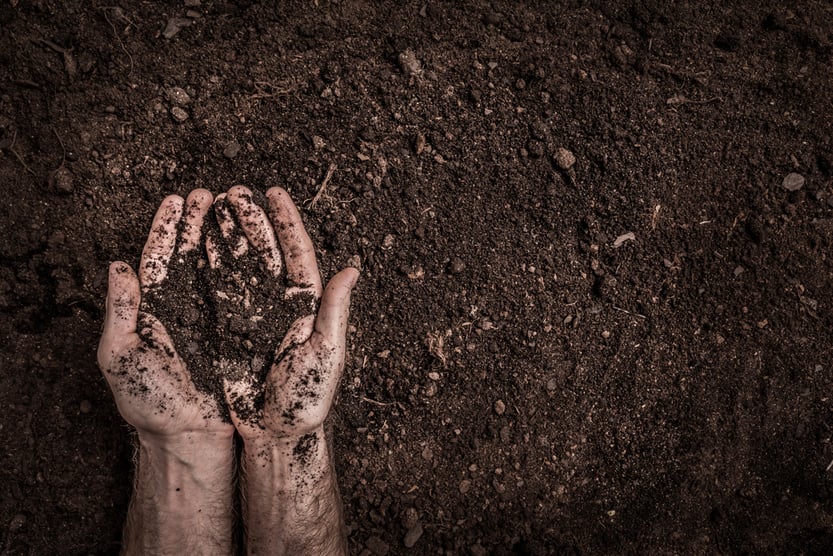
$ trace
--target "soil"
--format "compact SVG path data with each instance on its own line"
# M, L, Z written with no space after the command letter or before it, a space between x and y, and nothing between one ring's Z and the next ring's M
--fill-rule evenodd
M524 3L468 1L415 3L350 1L123 3L118 7L40 0L0 1L0 219L0 366L0 539L3 554L107 554L117 552L131 488L131 437L95 364L109 261L137 262L155 210L165 195L205 187L217 193L239 183L261 192L281 184L300 206L325 278L351 263L363 266L353 299L347 363L332 421L336 463L352 553L391 554L714 553L823 554L833 551L831 488L831 329L833 210L833 11L827 2L700 2L677 6L655 1Z

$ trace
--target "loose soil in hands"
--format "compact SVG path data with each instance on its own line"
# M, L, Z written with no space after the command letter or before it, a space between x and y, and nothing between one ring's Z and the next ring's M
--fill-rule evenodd
M348 264L361 264L363 273L353 299L347 363L332 421L337 469L353 554L830 553L833 548L831 489L831 240L833 236L833 34L833 11L826 2L700 2L681 7L652 1L543 3L247 2L122 3L119 7L32 0L0 1L0 213L4 232L0 242L0 539L3 554L117 553L131 488L131 440L95 363L109 261L137 263L154 212L165 195L204 186L216 194L240 183L262 193L275 184L286 188L299 205L326 279Z

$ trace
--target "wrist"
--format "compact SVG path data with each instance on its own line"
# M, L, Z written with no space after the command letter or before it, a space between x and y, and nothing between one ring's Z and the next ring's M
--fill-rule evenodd
M306 431L287 435L265 432L254 437L244 438L243 460L253 460L263 462L267 461L276 462L292 458L312 452L317 452L322 448L326 450L326 436L322 425Z
M158 494L184 505L190 500L197 501L202 498L210 498L231 488L234 465L234 453L231 435L212 433L187 433L163 436L139 433L139 482L144 479L153 481Z
M206 431L192 431L169 434L159 434L141 430L137 430L140 447L181 459L198 463L203 458L212 458L213 455L226 454L233 447L233 430L228 432Z
M136 553L230 553L233 521L233 499L234 450L231 435L212 433L165 435L155 435L140 432L139 459L137 466L136 487L126 529L126 544L135 548Z

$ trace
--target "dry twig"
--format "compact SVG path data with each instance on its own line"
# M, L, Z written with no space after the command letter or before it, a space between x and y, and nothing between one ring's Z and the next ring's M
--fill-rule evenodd
M337 167L335 163L331 162L326 173L324 178L316 194L312 199L309 205L311 209L315 207L319 201L326 193L327 188Z

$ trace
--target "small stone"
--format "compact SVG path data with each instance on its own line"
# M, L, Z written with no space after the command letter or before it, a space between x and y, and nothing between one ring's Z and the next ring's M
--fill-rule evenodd
M223 154L226 158L231 159L235 158L239 154L241 150L241 146L236 139L228 143L223 150Z
M428 373L428 378L433 381L439 381L441 377L440 377L439 373L433 371Z
M424 278L425 274L424 270L421 266L417 266L408 270L406 273L407 277L412 280L420 280Z
M175 17L169 19L164 30L162 34L164 38L169 39L173 38L182 28L189 26L192 22L192 20L185 18L181 18Z
M404 528L409 530L416 526L419 522L419 518L418 511L413 507L408 507L403 511L402 518L402 525Z
M73 192L74 188L74 183L73 176L69 169L64 166L61 166L50 174L48 182L51 188L59 193L68 194Z
M562 147L559 147L556 152L554 156L555 161L559 168L563 170L569 170L575 164L576 160L574 154L570 151Z
M497 400L494 404L494 410L497 415L502 415L506 412L506 407L505 403L501 400Z
M610 338L611 334L610 331L604 330L601 334L602 338L606 339Z
M469 492L471 488L471 484L472 484L470 480L466 479L467 480L462 480L459 485L459 490L461 494L465 494Z
M421 523L417 522L416 525L409 529L406 534L404 538L404 544L406 548L412 548L423 534L423 527Z
M616 238L613 243L613 248L618 248L625 243L629 241L635 241L636 239L634 232L628 232L621 235Z
M479 544L476 544L469 547L469 550L472 556L487 556L488 552L484 547Z
M167 94L169 101L173 104L177 106L183 106L187 105L191 101L190 97L184 89L180 87L173 87L167 90Z
M797 173L790 173L783 179L782 186L783 188L789 191L796 191L800 189L804 186L805 182L805 178L801 175Z
M26 516L22 514L16 514L11 520L8 527L8 531L11 533L15 532L20 529L24 526L27 520Z
M320 150L324 148L326 144L325 140L321 137L316 135L312 137L312 140L313 146L315 150Z
M415 154L419 155L425 150L426 144L426 138L424 134L418 133L414 139L414 148Z
M404 74L409 77L419 75L422 71L421 63L420 63L412 49L407 49L398 55L398 59L400 67Z
M189 116L188 112L179 106L175 106L170 109L171 114L175 121L181 123L187 120Z
M455 257L450 260L449 269L450 273L455 275L461 273L465 270L466 266L464 261L458 257Z
M438 389L436 383L434 382L430 382L425 386L424 391L424 395L429 398L430 398L436 395Z
M374 555L379 556L386 556L389 551L389 545L377 536L369 537L365 543L366 548L371 551Z
M90 401L85 399L80 402L80 406L79 408L81 413L83 414L87 414L91 412L92 408L91 402Z
M546 384L546 388L549 392L553 392L557 389L558 385L558 381L554 378L550 378Z

